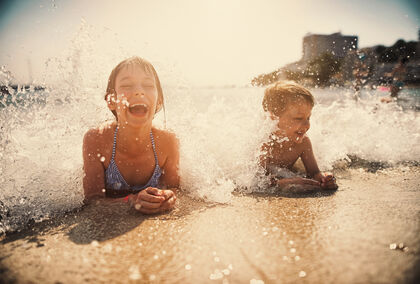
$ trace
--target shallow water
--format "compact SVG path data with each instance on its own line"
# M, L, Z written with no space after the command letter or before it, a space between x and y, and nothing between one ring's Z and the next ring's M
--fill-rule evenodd
M82 161L81 150L83 134L90 128L112 119L112 115L106 108L101 87L86 88L82 94L71 96L67 87L50 89L41 94L44 102L25 105L10 105L0 111L1 123L0 185L1 215L0 232L19 229L29 222L36 222L81 206L82 196L81 180L82 176ZM258 172L257 163L261 142L267 138L274 124L263 112L261 105L264 89L251 87L235 88L193 88L165 86L167 127L175 132L180 140L181 149L180 173L182 177L182 187L193 195L206 200L225 203L230 201L234 190L254 191ZM345 167L352 156L382 165L391 166L410 161L417 163L420 159L420 127L419 112L402 107L396 103L383 104L378 101L384 93L378 91L364 90L359 101L354 101L352 91L344 89L313 89L318 104L314 107L309 133L319 165L322 170L331 170L338 164ZM407 89L402 95L412 97L413 107L418 99L417 93ZM163 113L155 117L155 126L164 127Z
M242 195L234 194L228 204L216 204L192 199L181 193L177 209L169 214L147 217L130 210L126 204L104 200L62 217L38 224L20 233L10 234L0 242L0 274L6 282L72 283L76 282L115 283L139 282L144 283L363 283L418 283L420 258L419 193L419 167L401 167L369 173L366 168L337 171L340 188L337 192L290 197L261 194ZM390 249L402 242L402 249Z

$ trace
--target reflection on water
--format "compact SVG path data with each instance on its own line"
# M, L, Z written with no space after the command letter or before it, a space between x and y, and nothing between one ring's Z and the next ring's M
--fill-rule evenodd
M228 204L212 204L181 195L177 209L169 214L145 217L128 208L125 204L105 200L51 222L44 227L40 224L21 234L11 235L3 240L0 258L8 277L16 276L15 280L33 279L35 274L40 281L62 281L126 282L136 280L143 282L176 283L251 283L258 280L267 283L295 283L299 281L310 283L412 283L419 277L418 270L420 243L420 227L418 222L419 198L418 181L420 173L418 168L401 167L372 173L359 169L354 169L338 172L340 189L334 193L326 195L317 194L300 198L287 198L274 195L248 195L234 194ZM390 249L390 244L403 242L407 247L406 251Z

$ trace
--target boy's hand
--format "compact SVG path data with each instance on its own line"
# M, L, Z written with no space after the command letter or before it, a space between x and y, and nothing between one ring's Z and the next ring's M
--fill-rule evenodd
M328 173L319 173L315 178L320 181L321 185L321 186L323 189L336 190L338 187L336 183L336 180L332 173L326 172Z

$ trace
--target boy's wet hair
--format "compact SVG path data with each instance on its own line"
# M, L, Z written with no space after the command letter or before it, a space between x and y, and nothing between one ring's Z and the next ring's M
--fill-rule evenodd
M308 103L313 107L315 102L314 103L314 98L310 91L303 87L293 82L276 82L265 90L264 96L262 104L265 111L268 111L277 116L279 116L286 110L288 105L291 103L304 101Z
M115 88L115 84L116 78L120 70L126 67L136 65L142 68L147 73L153 75L155 82L158 94L158 98L157 107L155 113L159 112L163 108L164 110L164 102L163 93L159 78L152 64L146 60L137 56L135 56L124 60L117 65L112 71L109 77L108 82L106 93L104 98L107 102L109 96L116 94ZM117 119L116 113L113 109L112 112Z

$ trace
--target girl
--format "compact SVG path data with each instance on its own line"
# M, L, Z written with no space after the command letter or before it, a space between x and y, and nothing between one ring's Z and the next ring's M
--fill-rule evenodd
M105 127L92 129L85 134L83 142L84 177L83 182L85 200L88 201L96 197L123 197L140 212L147 214L162 212L173 208L176 200L176 190L179 186L178 166L179 162L179 149L177 137L170 132L152 127L153 116L164 107L163 93L157 73L151 63L139 57L132 57L121 62L112 71L109 78L105 99L109 108L116 117L116 121Z

